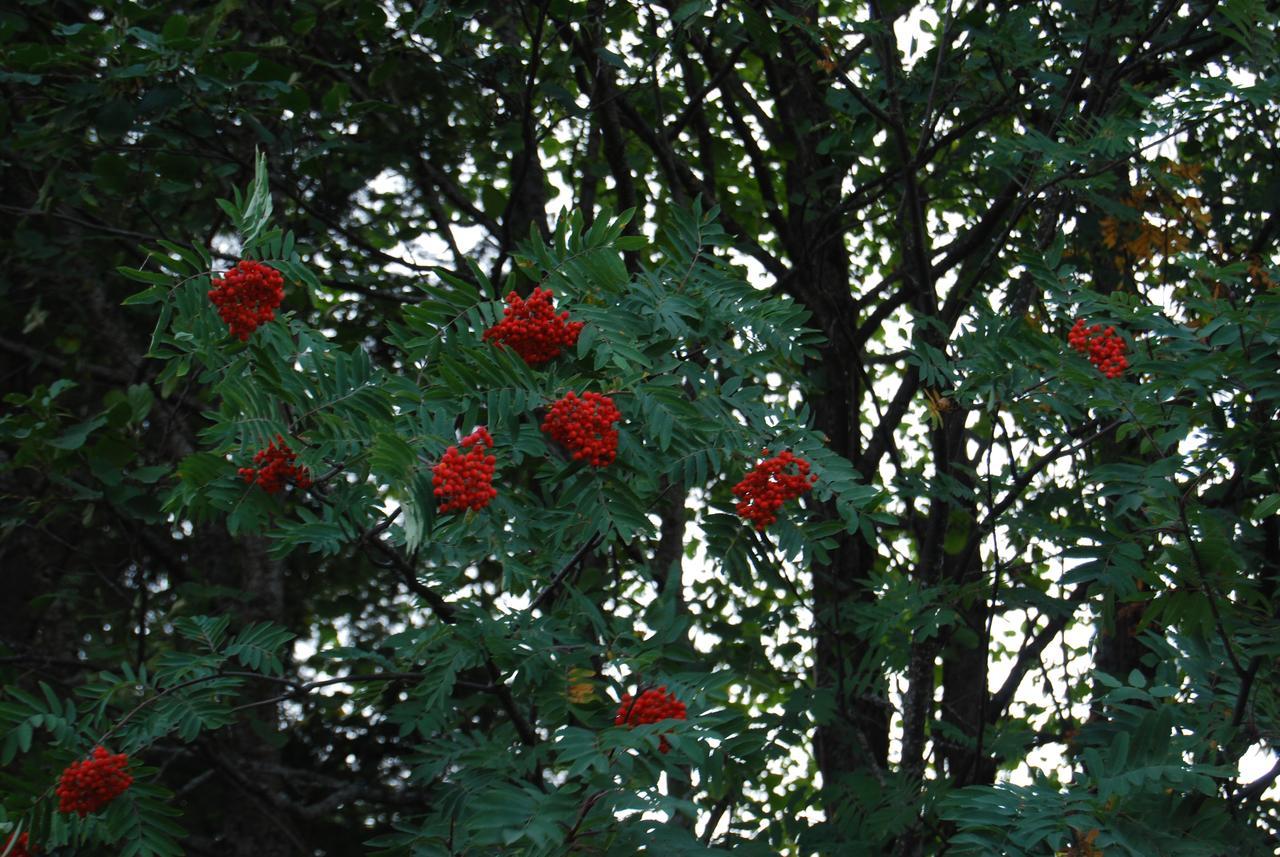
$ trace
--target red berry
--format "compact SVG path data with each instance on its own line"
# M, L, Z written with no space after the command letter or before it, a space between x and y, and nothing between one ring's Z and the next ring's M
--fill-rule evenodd
M810 474L810 463L794 455L787 450L774 457L767 458L756 465L732 490L740 499L736 506L737 513L754 524L756 530L761 531L777 520L777 510L787 501L806 493L817 480L816 474ZM770 451L764 448L761 455L768 456Z
M563 348L575 345L584 322L568 322L568 312L556 314L552 305L553 296L550 291L536 287L526 301L513 291L507 297L503 320L484 333L484 339L493 341L498 347L511 346L530 366L538 366L557 357Z
M55 793L59 796L59 811L65 813L75 812L81 817L98 811L128 789L134 779L125 771L129 757L125 754L109 754L102 746L94 748L92 758L74 762L63 771Z
M634 699L630 694L624 694L615 715L614 725L626 725L630 727L640 724L656 723L668 719L687 720L686 706L672 694L668 694L664 685L654 689L646 690ZM660 752L666 753L671 749L666 737L660 737Z
M496 458L487 452L495 445L486 427L481 426L462 439L459 445L451 445L433 469L433 494L442 500L438 509L441 514L468 509L478 511L486 506L497 494L492 482ZM466 449L466 453L461 452L459 448Z
M309 488L312 483L306 467L294 464L298 455L284 442L282 435L277 435L275 441L269 441L268 447L255 454L254 462L258 467L243 467L238 470L239 476L248 484L257 484L270 495L280 491L288 481L292 481L298 488Z
M571 391L552 405L540 429L572 453L574 459L587 460L594 467L604 467L613 462L616 456L618 433L613 424L621 420L621 414L610 397L588 391L580 396Z
M5 854L7 850L6 857L29 857L36 852L36 849L30 846L27 832L23 832L16 837L16 843L12 835L0 845L0 854Z
M262 263L250 260L241 260L235 267L222 276L212 281L213 288L207 293L211 301L215 305L222 320L229 326L231 334L246 342L256 328L274 319L276 309L283 301L283 277L278 271Z
M1115 333L1114 327L1107 327L1104 331L1100 324L1087 327L1083 318L1077 320L1068 334L1068 342L1071 348L1088 356L1091 362L1108 378L1116 378L1123 374L1129 366L1126 355L1127 346L1123 339Z

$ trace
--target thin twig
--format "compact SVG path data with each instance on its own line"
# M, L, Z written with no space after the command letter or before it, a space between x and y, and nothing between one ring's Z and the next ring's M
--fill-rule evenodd
M585 557L588 552L603 542L604 536L600 533L596 533L576 551L573 555L531 602L527 611L531 612L539 607L556 592L567 577L579 564Z

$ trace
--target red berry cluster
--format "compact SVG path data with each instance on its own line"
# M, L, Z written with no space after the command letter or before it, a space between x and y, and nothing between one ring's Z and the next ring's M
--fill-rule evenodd
M568 321L569 315L567 311L557 315L552 305L552 292L536 287L526 301L513 291L507 297L503 320L485 332L483 337L499 346L510 345L530 366L537 366L556 358L563 348L575 345L585 323Z
M283 300L283 277L278 271L262 263L250 260L242 260L223 276L212 281L213 288L207 294L224 322L228 324L231 334L245 342L257 327L274 319L276 309Z
M496 458L487 452L495 445L486 427L480 426L458 444L450 446L440 461L434 466L432 479L435 496L443 500L438 509L440 513L470 509L477 511L484 508L498 494L492 483ZM464 455L458 447L468 450Z
M12 834L0 847L0 854L6 854L6 857L30 857L35 849L29 849L28 832L23 832L17 836L16 843Z
M125 754L109 754L103 747L99 746L94 749L91 759L74 762L63 771L56 792L60 799L59 811L65 813L75 812L81 817L97 811L108 804L125 791L131 784L134 778L125 771L129 757Z
M1084 318L1079 318L1068 334L1068 342L1073 349L1088 356L1091 362L1108 378L1114 378L1123 374L1129 366L1126 356L1127 346L1123 339L1115 333L1114 327L1109 326L1104 329L1100 323L1087 327Z
M811 475L809 462L784 450L778 455L760 462L732 489L735 496L741 498L736 505L737 514L754 523L756 530L761 531L777 520L777 511L786 501L798 497L808 491L817 478L816 474ZM769 456L770 452L767 448L762 450L762 456Z
M613 462L616 456L618 433L613 424L621 420L621 416L612 399L601 394L586 392L579 396L571 391L552 405L541 427L542 431L548 433L557 442L572 452L574 459L587 459L593 467L604 467Z
M630 694L624 694L615 716L614 725L627 725L632 727L636 725L656 723L666 719L687 720L686 706L672 694L667 694L665 685L657 688L646 690L634 699ZM670 748L667 738L661 736L659 750L666 754Z
M276 441L269 441L268 447L258 452L253 459L258 468L248 467L239 469L239 475L248 484L257 484L270 495L280 491L289 480L300 488L309 488L312 483L306 467L295 464L297 456L285 442L281 435L277 435Z

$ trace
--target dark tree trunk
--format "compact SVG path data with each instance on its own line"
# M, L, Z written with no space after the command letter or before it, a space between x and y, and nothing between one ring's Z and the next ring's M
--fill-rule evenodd
M824 435L832 451L856 462L862 453L858 417L862 395L855 370L862 360L852 335L858 324L845 231L837 214L842 193L840 183L848 165L818 151L831 116L823 85L803 57L812 52L803 35L780 33L780 65L765 61L769 84L777 102L777 128L794 153L786 162L782 181L788 202L781 238L792 264L783 286L812 313L812 322L827 336L819 357L804 368L810 383L806 399L813 409L815 427ZM842 534L829 563L811 566L815 609L815 686L832 696L833 718L816 726L813 748L823 783L823 805L829 822L838 830L845 825L852 779L869 775L882 780L888 758L889 712L886 681L877 661L862 662L871 647L852 618L852 609L875 598L867 585L876 557L874 548L860 534ZM771 196L772 178L756 173L765 199ZM835 518L835 508L828 506L824 514ZM798 5L790 13L805 14Z

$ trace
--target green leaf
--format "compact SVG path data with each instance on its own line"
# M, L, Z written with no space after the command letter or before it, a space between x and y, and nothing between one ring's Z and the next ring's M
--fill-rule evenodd
M86 443L89 435L107 423L107 418L104 414L80 423L65 431L58 437L48 442L51 446L68 451L79 449Z
M226 654L237 659L243 664L251 669L275 675L282 675L284 670L279 654L285 644L296 636L287 630L268 622L260 622L243 629L224 649Z
M122 305L139 305L155 303L163 301L167 296L170 290L164 286L156 285L131 295L127 297L122 301Z
M1272 494L1265 498L1256 505L1251 515L1254 519L1259 520L1269 517L1274 514L1280 509L1280 493Z

